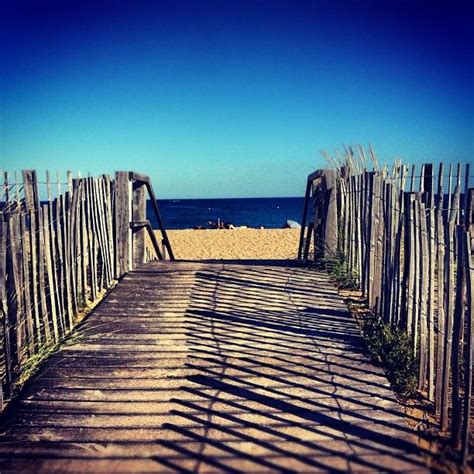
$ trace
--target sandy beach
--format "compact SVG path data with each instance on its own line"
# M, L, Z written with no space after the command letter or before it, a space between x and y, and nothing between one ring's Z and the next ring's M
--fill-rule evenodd
M167 230L168 235L176 258L186 260L227 259L296 259L300 229L250 229L216 230Z

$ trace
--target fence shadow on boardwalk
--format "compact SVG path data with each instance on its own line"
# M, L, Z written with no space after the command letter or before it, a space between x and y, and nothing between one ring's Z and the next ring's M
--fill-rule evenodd
M65 470L72 465L75 470L135 471L174 470L180 472L215 471L234 472L349 471L353 470L395 472L424 469L419 450L380 368L368 363L358 328L324 275L295 263L269 262L258 266L251 262L216 262L205 266L201 264L148 265L128 276L84 323L68 343L25 388L16 407L10 406L3 426L7 433L0 443L0 468L28 469L33 461L38 471Z
M423 468L412 457L421 451L413 442L412 435L380 369L370 365L364 355L365 349L357 325L345 308L334 309L331 293L318 274L308 270L305 280L291 278L282 266L302 267L296 262L268 261L225 261L233 264L231 269L198 272L186 318L188 344L191 349L186 365L198 372L188 378L193 388L185 388L186 396L172 400L177 406L173 413L182 418L183 423L165 425L170 429L201 445L199 461L216 468L229 470L230 464L213 455L218 451L229 457L243 458L261 468L280 471L279 457L293 458L303 470L331 469L335 472L346 472L351 469L383 469L396 473L400 468L388 464L394 451L402 466L405 461L413 468ZM169 447L184 455L189 455L181 444L168 443ZM201 427L205 435L196 434L196 430L182 427L190 424ZM308 301L308 284L313 288L313 298ZM288 307L287 291L292 293L292 307ZM394 431L405 433L402 437L393 438Z

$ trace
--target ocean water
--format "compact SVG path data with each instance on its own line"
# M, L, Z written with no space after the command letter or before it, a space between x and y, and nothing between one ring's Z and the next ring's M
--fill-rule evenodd
M280 228L284 227L288 219L301 223L303 209L304 197L284 198L252 198L206 199L158 200L160 213L166 229L184 229L199 226L208 227L207 222L220 220L237 226L245 226L257 228L261 226L265 228ZM157 223L150 202L147 202L147 216L153 227L157 229Z

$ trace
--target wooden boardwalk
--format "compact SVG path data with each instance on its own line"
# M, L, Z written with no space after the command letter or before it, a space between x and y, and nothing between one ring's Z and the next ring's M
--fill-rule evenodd
M51 359L7 411L0 440L0 471L69 472L296 472L425 472L423 460L383 372L369 362L356 324L325 275L290 262L213 262L209 263L155 262L128 274Z

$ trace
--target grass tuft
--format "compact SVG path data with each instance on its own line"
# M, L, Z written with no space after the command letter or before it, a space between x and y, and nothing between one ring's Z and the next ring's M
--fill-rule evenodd
M323 267L327 270L330 275L331 280L337 285L339 289L354 290L359 289L359 275L351 267L346 255L341 250L337 250L334 256L324 258L322 262Z
M395 391L404 396L412 396L416 395L418 366L418 360L413 356L412 341L408 335L397 327L385 323L375 316L370 314L366 314L361 318L363 335L371 358L381 363L385 370L388 379Z

